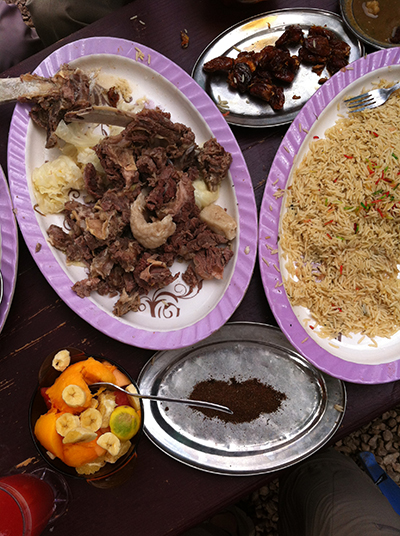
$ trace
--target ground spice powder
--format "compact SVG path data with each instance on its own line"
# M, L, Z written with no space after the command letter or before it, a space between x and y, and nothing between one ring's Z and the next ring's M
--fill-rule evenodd
M276 412L280 407L283 401L287 399L287 395L270 386L254 378L241 381L234 377L226 381L211 379L200 382L195 385L188 399L208 401L227 406L233 411L233 414L226 413L199 407L193 408L202 413L209 418L217 417L225 422L237 423L250 422L256 419L263 413L270 414Z

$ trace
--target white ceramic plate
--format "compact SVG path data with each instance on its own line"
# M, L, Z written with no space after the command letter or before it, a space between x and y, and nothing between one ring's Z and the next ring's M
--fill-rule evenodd
M309 101L293 122L284 138L271 167L260 212L259 247L260 268L264 287L270 306L281 328L295 348L320 369L341 379L361 383L378 383L389 382L400 378L400 331L389 339L376 337L378 348L374 347L368 337L359 343L361 336L342 337L341 341L331 341L319 338L304 320L309 318L309 311L302 307L291 308L283 286L278 286L282 281L282 276L279 270L283 268L278 256L267 247L276 248L278 243L279 225L284 198L273 197L278 188L283 189L290 184L293 170L300 162L308 149L309 143L313 136L323 137L326 129L334 124L340 113L347 113L342 102L346 97L356 95L371 88L373 83L383 79L390 81L400 81L400 48L392 48L374 53L360 59L325 83L322 87Z
M2 273L3 281L3 298L0 304L0 331L2 330L10 309L15 288L17 275L18 251L18 238L16 221L13 212L10 194L5 176L0 166L0 269Z
M130 312L120 319L111 314L115 300L92 293L90 298L81 299L71 289L72 284L86 276L83 268L66 265L64 254L48 245L46 230L52 222L62 226L63 217L59 215L43 217L33 209L35 202L30 178L34 168L55 157L58 151L45 149L45 133L29 120L29 106L17 104L11 124L8 151L10 185L18 221L25 240L42 273L64 301L79 315L102 332L125 343L146 348L161 349L186 346L206 337L225 323L239 304L248 286L254 266L257 244L257 225L254 195L250 177L240 149L229 127L210 99L191 77L167 58L139 44L119 39L102 37L83 40L69 44L56 51L40 64L35 73L45 76L52 76L63 63L90 69L100 68L104 73L125 78L130 83L134 100L145 97L153 104L171 113L171 119L192 127L199 145L214 135L233 158L230 175L221 188L219 203L238 221L238 235L233 244L235 255L227 267L222 281L206 281L199 292L189 294L187 286L179 279L173 284L143 298L141 310L136 313ZM177 264L172 267L173 272L182 271L182 265Z

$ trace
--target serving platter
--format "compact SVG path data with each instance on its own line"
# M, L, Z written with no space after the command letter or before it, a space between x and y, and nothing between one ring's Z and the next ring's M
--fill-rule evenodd
M282 281L282 275L284 268L278 249L280 220L285 206L285 198L277 193L290 185L293 171L305 155L314 136L323 137L326 129L334 124L339 116L347 113L342 101L347 97L357 95L370 88L380 80L395 81L400 80L400 48L392 48L373 53L358 60L342 72L336 74L310 99L291 125L282 141L271 167L260 210L259 235L259 259L262 281L269 304L279 325L292 345L316 367L338 378L358 383L384 383L400 379L400 332L390 338L376 337L376 347L370 339L358 335L343 337L339 340L322 339L310 326L310 312L302 307L292 307L287 297Z
M144 432L163 452L177 460L199 470L226 475L243 476L266 473L286 467L303 459L322 447L340 426L346 407L346 390L342 382L317 370L309 362L296 352L279 329L265 324L239 322L226 324L207 339L186 349L158 352L146 364L139 375L138 381L140 393L188 398L197 382L213 380L228 381L233 377L239 382L254 378L287 396L277 411L262 414L256 419L249 422L224 422L217 417L207 418L194 408L179 404L162 403L144 400ZM224 401L212 400L218 404Z
M18 242L17 225L13 211L10 194L6 178L0 165L0 268L3 279L3 298L0 304L0 333L5 323L11 306L16 284L18 257Z
M133 101L145 98L149 103L171 113L172 121L184 123L193 129L198 145L213 136L233 155L229 178L222 185L218 201L238 222L238 235L233 242L234 257L226 268L223 280L206 281L200 291L191 293L185 284L179 279L169 286L143 298L140 310L136 313L130 312L119 319L112 314L114 299L93 293L90 298L81 299L71 289L71 285L87 276L83 268L66 264L64 255L48 244L46 230L52 222L62 227L62 215L43 216L34 209L35 201L31 180L32 169L55 157L54 150L45 150L45 133L33 124L29 117L29 105L17 103L11 123L8 150L8 159L10 187L19 225L30 252L46 279L68 306L85 320L105 334L130 345L153 349L166 349L186 346L207 337L227 320L239 304L248 286L254 266L257 249L257 224L255 202L251 180L241 151L228 125L211 100L189 75L171 61L155 51L137 43L115 38L96 37L73 42L55 51L38 66L35 73L47 77L52 76L63 63L89 70L101 70L101 75L125 78L131 87ZM183 271L180 265L172 267L172 272Z
M290 123L308 100L320 86L318 80L329 77L325 68L321 75L312 72L311 66L301 65L299 71L290 87L285 88L285 101L284 108L279 111L273 111L269 104L258 99L252 99L246 94L241 94L233 90L228 86L225 76L216 74L210 75L203 71L204 64L212 59L222 55L236 58L239 51L261 50L264 46L273 45L282 34L288 25L299 25L305 33L314 25L327 27L351 47L349 62L353 62L364 54L363 46L356 36L350 32L339 16L334 13L324 10L309 8L298 8L296 9L285 9L264 13L245 20L227 29L213 40L200 55L192 71L192 76L207 93L217 105L223 104L227 122L234 125L257 128L277 126ZM290 54L295 54L297 50L292 48Z

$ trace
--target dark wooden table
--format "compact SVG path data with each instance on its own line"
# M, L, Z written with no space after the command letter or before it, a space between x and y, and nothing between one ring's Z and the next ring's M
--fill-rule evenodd
M42 276L20 236L18 276L14 298L9 315L0 337L0 474L5 474L23 462L32 458L29 468L39 461L28 431L28 406L41 362L49 352L65 346L79 347L89 354L114 358L135 377L153 352L122 344L98 332L68 308ZM121 488L102 491L74 478L69 480L72 496L68 512L51 532L46 528L45 534L69 535L76 534L155 536L179 534L226 506L261 486L275 475L236 477L213 475L186 466L165 455L144 436L139 448L139 459L133 478ZM60 46L75 39L91 36L115 36L133 40L159 51L190 73L195 61L207 44L226 28L255 14L282 8L300 7L296 0L273 0L256 4L236 4L228 7L216 0L156 0L136 0L124 8L23 62L1 76L14 76L33 70L43 58ZM400 382L373 386L347 384L348 405L343 424L331 442L338 440L400 402ZM256 129L238 128L232 129L241 147L251 175L258 207L261 202L265 181L274 156L287 127ZM263 292L259 271L256 267L249 289L231 320L255 321L277 325ZM0 165L7 171L6 153L8 130L13 106L0 106ZM338 0L307 0L307 7L316 7L339 13ZM187 29L191 41L188 48L181 49L180 32Z

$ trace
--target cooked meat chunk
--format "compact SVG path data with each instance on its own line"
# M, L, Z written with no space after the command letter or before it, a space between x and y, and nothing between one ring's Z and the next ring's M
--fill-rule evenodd
M74 199L65 203L65 230L52 224L48 230L50 244L65 253L68 262L83 263L87 269L87 277L72 286L79 297L86 297L95 291L104 296L119 296L113 311L115 315L121 316L140 307L140 296L172 284L181 274L170 272L175 259L185 260L189 265L182 279L192 288L201 288L201 279L222 278L225 266L233 254L225 237L212 230L199 219L200 210L196 205L192 181L201 177L212 191L217 188L228 173L232 158L213 137L200 147L196 144L194 134L190 128L182 124L172 122L169 114L156 109L139 112L128 126L118 135L105 137L95 148L106 174L98 173L92 164L87 164L84 170L85 185L93 201L84 203Z
M326 38L331 42L335 41L339 41L339 39L335 33L327 28L322 26L312 25L314 26L311 26L308 33L308 37L314 37L321 36Z
M298 56L301 63L304 64L321 65L324 67L327 61L328 57L324 57L314 53L309 50L305 47L301 47L298 52Z
M193 182L187 174L183 174L176 183L175 194L170 200L166 200L163 206L159 206L157 213L158 217L162 217L169 214L176 220L178 219L178 214L183 214L187 211L192 212L195 203ZM149 195L147 199L149 199Z
M159 289L164 287L176 280L180 273L173 275L167 266L163 262L149 259L148 264L145 269L138 274L139 280L137 279L139 286L143 285L146 290L150 289Z
M297 25L291 25L286 28L284 32L278 39L275 43L275 47L280 48L286 48L298 45L302 45L304 41L304 35L303 31L301 27Z
M195 137L193 131L188 127L179 123L173 123L170 119L170 114L157 109L145 109L135 115L135 120L130 123L122 133L124 141L130 144L133 149L134 154L139 156L142 152L144 148L151 148L160 146L165 148L167 158L171 159L174 163L185 156L188 149L193 148L195 144Z
M182 175L182 172L177 171L173 165L167 165L157 177L156 181L153 181L154 187L148 195L146 199L146 205L149 210L160 210L165 204L170 202L176 197L177 191L177 185Z
M329 73L331 76L337 72L341 69L345 67L348 63L347 59L343 57L333 55L328 59L327 64L327 69Z
M123 268L125 272L129 272L133 271L143 251L143 249L137 241L126 236L119 238L109 245L108 249L112 260Z
M104 105L113 106L116 99L103 88L89 79L88 75L79 69L74 69L64 64L59 71L51 79L55 84L58 90L53 92L46 97L40 97L36 99L29 99L33 104L30 115L34 122L47 131L47 136L46 147L49 148L56 146L57 139L54 133L59 123L68 111L78 110L86 108L92 105Z
M93 259L93 255L85 240L83 235L75 237L74 235L65 233L62 229L52 224L47 231L49 238L50 244L61 251L66 255L67 263L73 264L74 263L81 263L89 267Z
M400 42L400 26L397 26L393 28L391 37L389 38L389 42L395 44L399 44Z
M72 286L72 291L73 289L80 298L89 297L91 293L97 289L100 282L100 278L92 278L90 277L79 281Z
M127 294L126 290L124 288L121 293L120 297L114 306L113 311L114 315L120 317L124 315L130 311L138 311L140 304L140 298L139 293L136 292L131 295Z
M109 253L108 248L102 250L99 254L94 257L92 262L90 266L90 274L92 278L99 277L104 279L109 276L114 265L114 262Z
M326 37L320 36L314 37L307 37L304 41L304 47L310 54L321 57L329 57L331 50L330 46L329 41Z
M230 72L234 65L234 59L226 56L220 56L209 61L205 63L203 67L204 71L208 73L221 72Z
M139 173L136 165L135 158L131 146L127 143L122 134L115 136L110 136L103 139L100 143L95 146L95 150L103 168L107 175L108 180L113 182L116 187L129 187L133 184L139 182Z
M232 258L233 254L230 248L220 249L222 248L211 247L211 248L200 250L193 258L194 269L198 276L205 280L216 279L222 279L225 265Z
M249 93L254 96L258 97L268 102L270 101L274 94L276 90L276 86L272 84L270 80L265 78L255 78L249 88Z
M192 292L194 288L198 287L200 289L202 286L202 279L199 278L196 273L194 269L192 264L190 264L187 269L182 275L182 280L188 285L190 292Z
M287 64L290 55L289 51L285 50L278 49L273 46L267 45L269 46L264 47L260 53L259 68L262 71L266 71L274 75L280 72L283 65Z
M215 191L227 174L232 161L232 156L224 150L222 146L217 142L216 138L212 138L204 143L203 147L201 148L198 156L198 160L203 176L205 182L211 191Z
M282 109L284 105L285 99L283 87L275 86L275 91L271 98L269 102L272 108L277 111Z
M248 87L252 80L253 72L248 64L244 62L239 62L234 65L233 69L229 72L228 79L228 83L233 89L237 89L241 93L245 93Z
M334 56L340 56L344 58L348 59L350 54L351 49L349 45L343 41L337 41L339 40L335 41L331 41L331 57Z
M105 192L106 188L103 177L99 175L92 163L88 163L84 169L84 180L87 193L92 196L96 199L101 199Z

